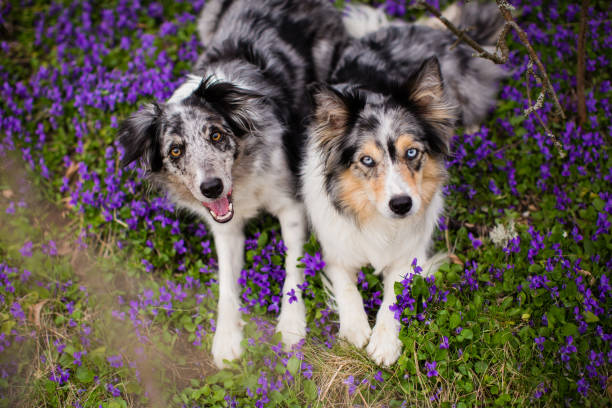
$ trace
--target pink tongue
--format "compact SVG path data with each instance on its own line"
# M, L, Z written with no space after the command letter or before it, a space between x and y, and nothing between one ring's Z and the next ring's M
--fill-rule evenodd
M222 216L226 215L229 211L229 201L227 197L228 196L221 198L212 202L213 203L207 203L207 207L213 210L216 215L218 216Z

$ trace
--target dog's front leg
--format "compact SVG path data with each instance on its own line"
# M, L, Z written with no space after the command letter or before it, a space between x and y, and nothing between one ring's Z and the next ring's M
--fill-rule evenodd
M357 272L327 259L326 260L327 264L325 272L332 285L334 299L337 305L340 323L339 337L348 341L359 348L363 347L367 342L371 334L371 330L363 304L363 300L356 283L357 279Z
M396 282L400 282L406 274L408 269L404 263L390 268L384 272L384 291L383 300L377 315L376 323L373 329L372 334L367 349L368 354L378 365L389 366L396 362L402 352L402 344L399 338L399 332L401 327L400 323L395 317L394 312L390 310L390 306L396 302L396 297L394 287ZM425 254L416 259L421 263L425 261Z
M305 308L301 290L298 286L304 283L304 274L302 269L297 267L298 260L303 254L303 249L306 228L305 213L301 204L295 203L279 212L278 217L280 222L283 239L287 249L285 264L286 276L282 291L282 305L276 329L277 332L281 332L286 351L306 336ZM291 293L298 299L292 299Z
M241 224L235 220L230 223L219 226L213 230L219 266L219 292L217 324L212 347L212 352L215 364L220 368L226 367L224 360L230 361L239 357L242 352L241 344L242 336L242 323L240 309L240 290L238 284L238 277L243 265L244 253L244 235Z

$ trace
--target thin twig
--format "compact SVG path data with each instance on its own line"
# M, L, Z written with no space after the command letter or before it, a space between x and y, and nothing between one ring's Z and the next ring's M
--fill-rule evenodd
M541 85L541 80L533 70L533 63L530 59L526 73L526 82L528 103L530 107L525 110L524 114L526 116L533 113L537 120L544 129L548 137L552 139L553 143L557 149L561 158L565 158L566 153L558 139L550 130L541 117L538 111L543 103L544 95L544 90L541 91L534 105L532 102L531 95L531 91L529 83L530 79L528 75L532 74Z
M514 29L519 37L520 40L527 50L530 58L537 66L539 72L542 77L544 87L552 97L558 113L562 119L565 119L565 115L563 109L560 104L558 97L551 83L545 68L543 64L529 41L526 33L518 26L511 13L513 7L504 0L496 0L501 13L507 24L511 25Z
M321 395L319 399L322 403L323 402L333 382L337 375L344 366L346 364L341 364L331 378L326 387L325 390Z
M497 64L503 64L507 61L507 56L498 56L487 51L468 35L465 30L461 30L454 26L448 19L443 16L439 10L424 1L419 1L418 4L424 7L428 11L434 15L453 33L461 40L478 52L477 56L488 59Z

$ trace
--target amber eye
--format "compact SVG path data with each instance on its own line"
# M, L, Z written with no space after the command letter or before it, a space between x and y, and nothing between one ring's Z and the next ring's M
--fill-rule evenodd
M216 131L211 134L211 140L214 142L219 142L222 138L223 137L221 133Z
M179 158L182 154L183 153L182 148L178 146L175 146L171 148L170 152L170 156L173 158Z

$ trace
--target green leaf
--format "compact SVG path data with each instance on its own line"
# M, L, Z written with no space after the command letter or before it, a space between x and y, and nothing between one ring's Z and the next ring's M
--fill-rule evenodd
M268 233L266 232L262 232L257 240L258 248L263 248L268 242Z
M293 356L294 357L291 357L287 363L287 369L294 377L298 371L300 367L300 361L297 357Z
M482 306L483 300L482 296L480 294L476 293L474 296L473 303L474 307L478 310L480 310Z
M601 212L604 208L605 206L605 202L601 199L597 195L593 201L593 205L597 211Z
M473 338L473 334L472 330L468 329L463 329L461 333L462 337L469 340Z
M87 384L93 381L94 375L93 371L89 369L84 366L79 366L76 371L76 376L78 380L85 384Z
M568 336L573 335L571 336L576 336L579 334L578 329L576 325L572 323L568 323L564 325L562 329L562 333L564 336Z
M315 384L312 380L305 380L303 384L304 392L304 393L306 397L309 401L315 401L318 396L318 392L317 388Z
M488 365L486 362L482 361L477 361L475 364L475 369L476 373L481 374L485 372L488 366Z
M454 313L450 316L449 323L449 327L452 329L458 327L461 321L461 318L459 314L458 313Z
M1 332L6 335L9 335L12 329L16 324L16 321L14 320L8 320L3 323L0 329Z
M273 255L271 258L271 260L274 265L281 266L283 263L282 257L277 255Z
M507 406L507 403L511 401L511 398L509 394L503 394L495 400L495 405L500 406Z

